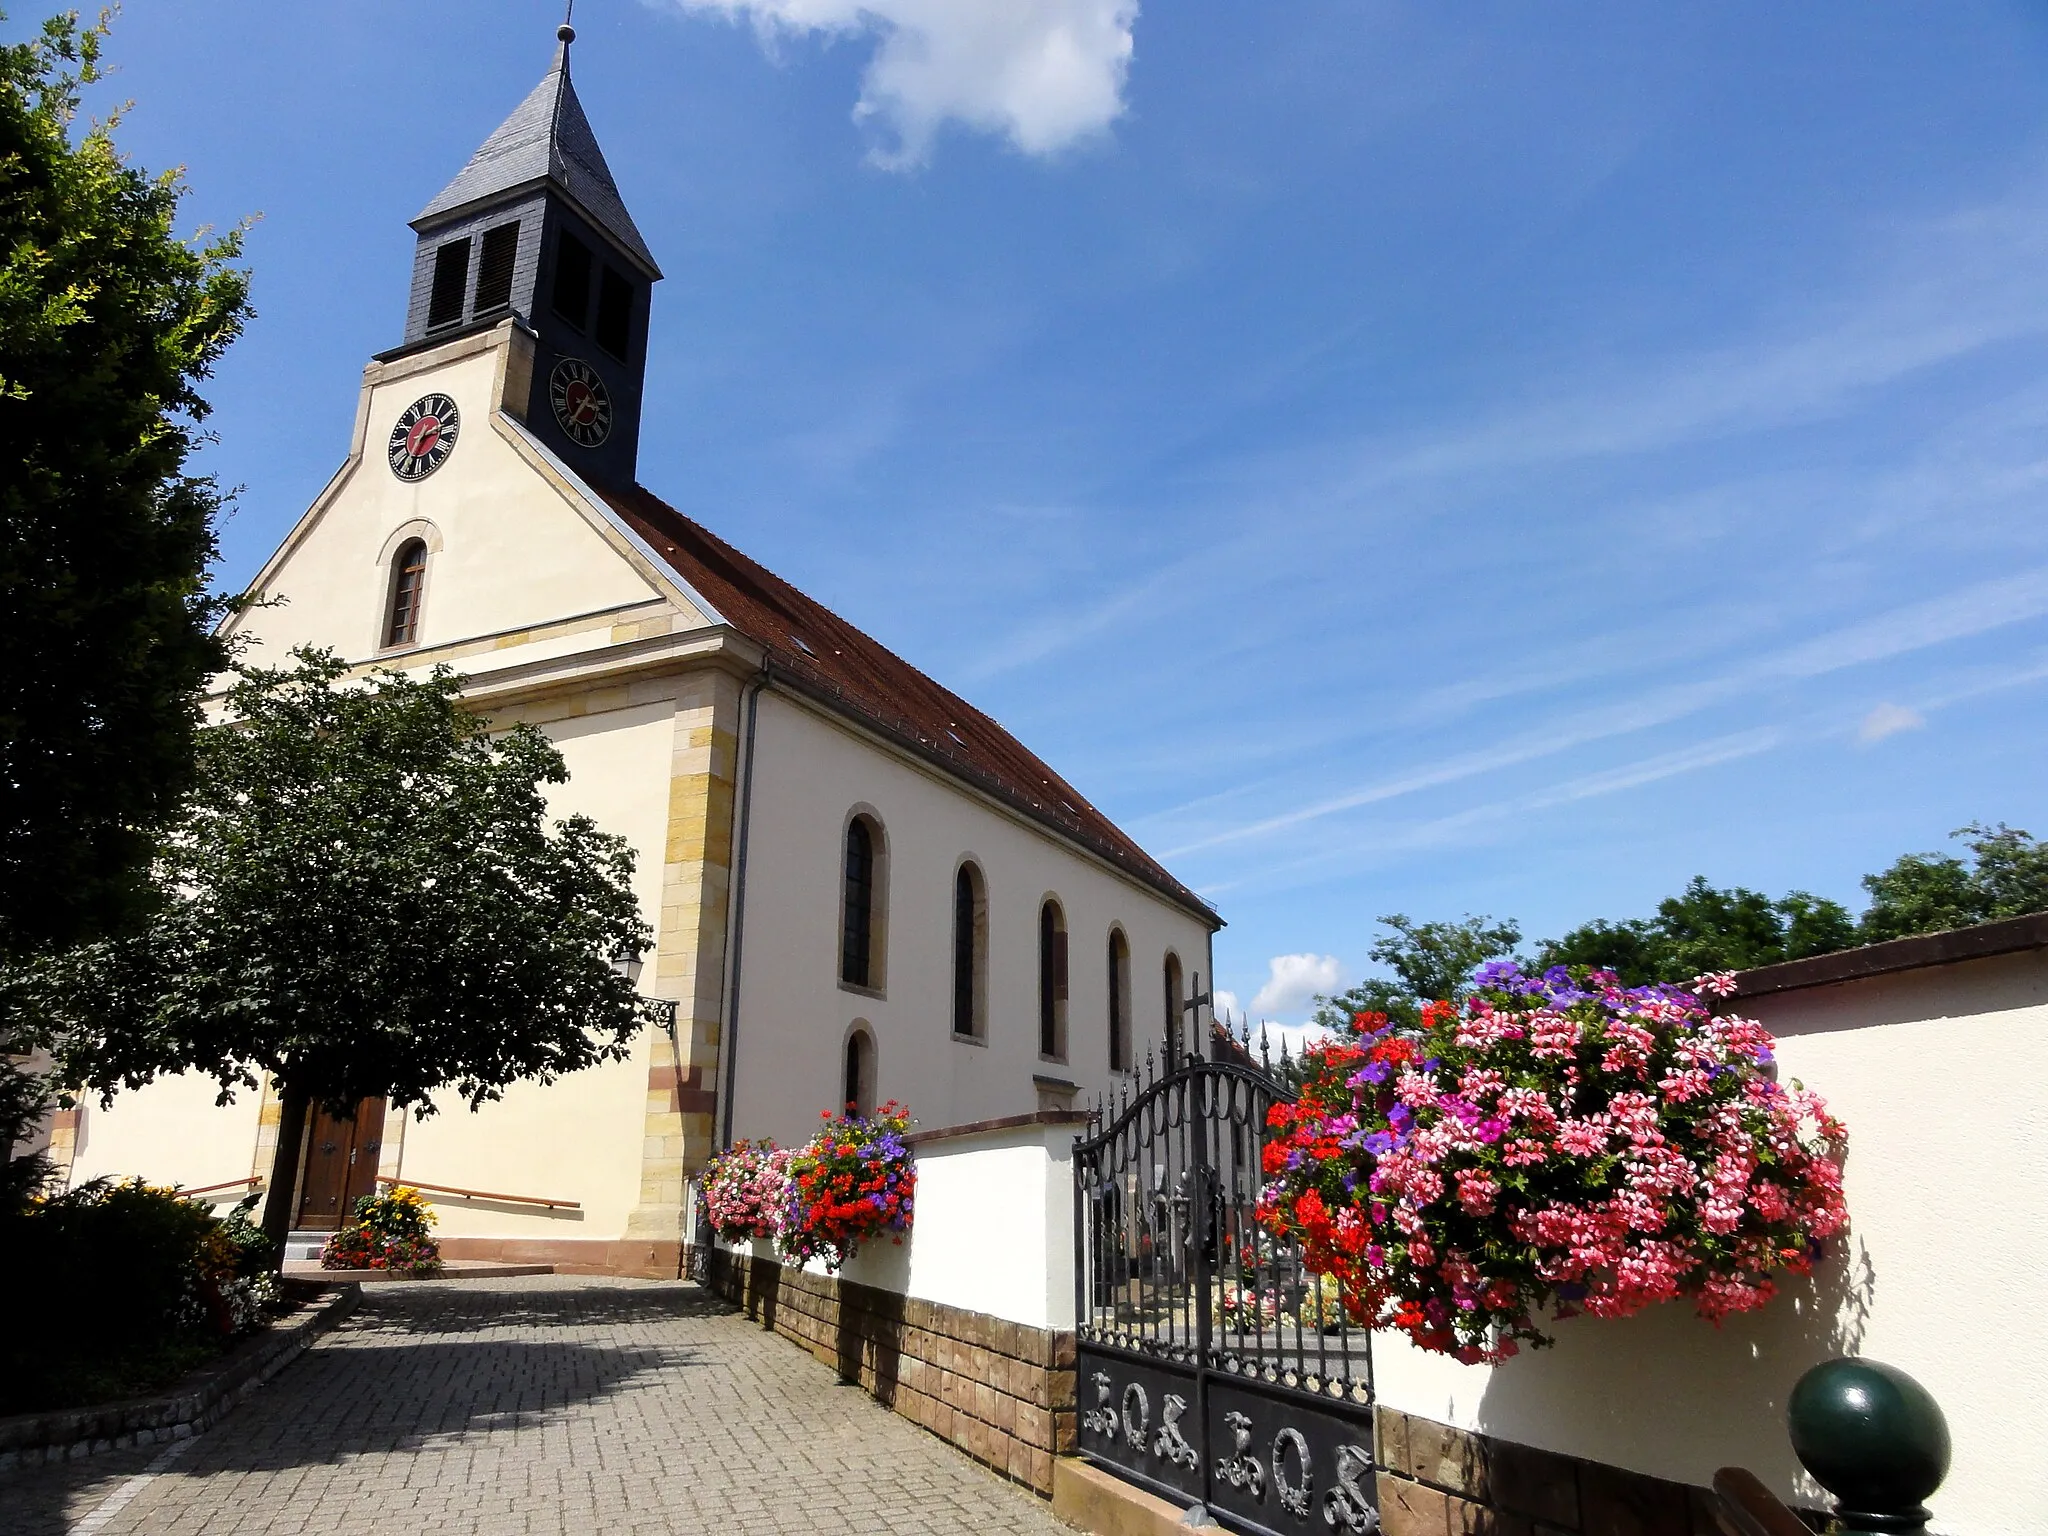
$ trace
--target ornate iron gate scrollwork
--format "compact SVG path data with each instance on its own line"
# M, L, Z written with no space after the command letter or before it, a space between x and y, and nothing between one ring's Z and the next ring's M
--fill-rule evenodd
M1290 1536L1309 1531L1365 1536L1379 1528L1372 1447L1373 1388L1369 1333L1350 1327L1330 1285L1303 1272L1298 1251L1260 1231L1255 1221L1268 1109L1288 1095L1266 1074L1238 1063L1190 1058L1117 1106L1105 1107L1075 1148L1079 1450L1090 1460L1181 1504L1204 1503L1221 1525L1257 1536Z

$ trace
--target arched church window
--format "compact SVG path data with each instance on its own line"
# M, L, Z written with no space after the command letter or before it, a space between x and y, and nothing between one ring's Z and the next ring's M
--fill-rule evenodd
M1063 913L1056 899L1048 898L1041 906L1039 941L1039 995L1040 1055L1050 1060L1065 1061L1067 1052L1068 959L1066 926Z
M455 323L462 319L468 282L470 241L466 237L446 242L436 250L427 322L430 329Z
M393 560L391 590L384 644L388 647L410 646L418 642L428 550L423 540L413 539L402 546Z
M840 981L855 988L879 991L884 985L883 943L886 885L886 853L881 827L870 815L855 814L847 824L844 847Z
M1107 1002L1109 1067L1112 1072L1130 1071L1133 1060L1131 1036L1130 979L1130 955L1128 941L1120 929L1112 928L1108 936L1107 955Z
M1182 1052L1183 1026L1185 1003L1181 962L1174 953L1168 951L1163 965L1164 1021L1163 1035L1168 1066L1177 1065Z
M844 1052L842 1083L842 1105L854 1115L865 1116L873 1110L875 1091L875 1046L871 1035L863 1024L857 1022L847 1035Z
M954 900L953 993L953 1034L966 1038L982 1038L986 1027L987 913L985 883L978 867L971 861L963 862L956 873Z

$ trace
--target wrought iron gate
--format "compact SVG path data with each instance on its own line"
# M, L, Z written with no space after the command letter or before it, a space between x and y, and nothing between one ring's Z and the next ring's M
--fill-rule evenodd
M1268 1108L1287 1095L1268 1074L1238 1063L1192 1058L1108 1108L1075 1147L1076 1213L1078 1448L1089 1460L1180 1504L1203 1503L1223 1526L1261 1536L1377 1531L1370 1333L1350 1327L1329 1283L1303 1272L1298 1251L1259 1231L1255 1217Z

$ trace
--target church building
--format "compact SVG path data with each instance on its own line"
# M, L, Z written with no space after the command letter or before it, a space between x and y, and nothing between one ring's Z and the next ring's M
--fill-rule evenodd
M436 1202L445 1254L626 1274L677 1273L691 1176L720 1145L757 1136L800 1141L829 1107L900 1099L927 1129L1038 1117L1115 1091L1181 1028L1206 1039L1209 1018L1184 1006L1209 978L1216 915L1059 775L984 714L637 482L656 260L624 203L573 87L566 25L551 69L411 226L418 234L402 337L365 367L347 459L250 586L265 603L230 621L256 660L279 661L291 645L331 647L359 668L451 666L466 676L466 700L497 723L533 722L560 747L572 776L551 802L626 838L637 852L636 891L655 934L640 990L675 1003L674 1028L646 1030L630 1059L512 1091L474 1114L451 1096L424 1122L367 1101L350 1121L316 1115L308 1128L294 1227L319 1232L380 1181L420 1185ZM211 1080L180 1077L69 1113L57 1139L71 1179L135 1175L233 1197L268 1175L280 1113L269 1089L219 1108Z

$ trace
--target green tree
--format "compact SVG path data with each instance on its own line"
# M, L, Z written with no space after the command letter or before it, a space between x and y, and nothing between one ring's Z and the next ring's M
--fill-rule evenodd
M1871 900L1860 924L1860 941L1866 943L1950 929L2048 910L2048 846L2035 841L2028 832L2000 824L1971 823L1950 835L1964 840L1972 858L1927 853L1903 855L1885 870L1862 880Z
M35 39L0 48L0 443L0 776L0 957L117 929L140 914L152 842L191 780L200 690L227 660L211 630L222 606L205 592L222 498L213 480L185 473L209 407L196 391L248 316L248 279L238 268L240 232L181 241L173 227L185 189L176 172L153 176L122 161L110 118L73 137L82 87L99 80L103 24L81 30L75 13L48 21Z
M495 735L459 702L460 679L443 667L424 680L382 670L355 686L332 653L301 651L294 669L245 669L225 699L231 722L203 733L199 779L157 862L161 901L146 928L52 956L17 974L12 989L58 1057L59 1079L108 1095L182 1069L213 1075L226 1097L272 1074L283 1112L263 1225L276 1238L287 1231L302 1123L314 1102L344 1115L369 1096L427 1115L433 1093L451 1087L475 1109L517 1079L544 1081L622 1055L651 1015L613 960L642 952L651 938L630 888L632 850L583 816L550 821L542 787L568 778L560 753L532 726Z
M1855 921L1841 904L1797 890L1775 901L1743 886L1719 889L1697 875L1679 895L1661 901L1652 920L1593 921L1539 946L1538 965L1591 965L1615 971L1627 984L1684 980L1704 972L1745 969L1845 948L1857 942Z
M1391 931L1373 944L1369 958L1394 972L1391 978L1372 978L1338 995L1318 996L1312 1022L1326 1028L1339 1028L1358 1012L1379 1012L1407 1027L1419 1025L1421 1001L1461 999L1468 994L1471 973L1486 961L1511 955L1522 936L1517 924L1468 915L1459 921L1417 922L1399 913L1379 917L1379 923Z

